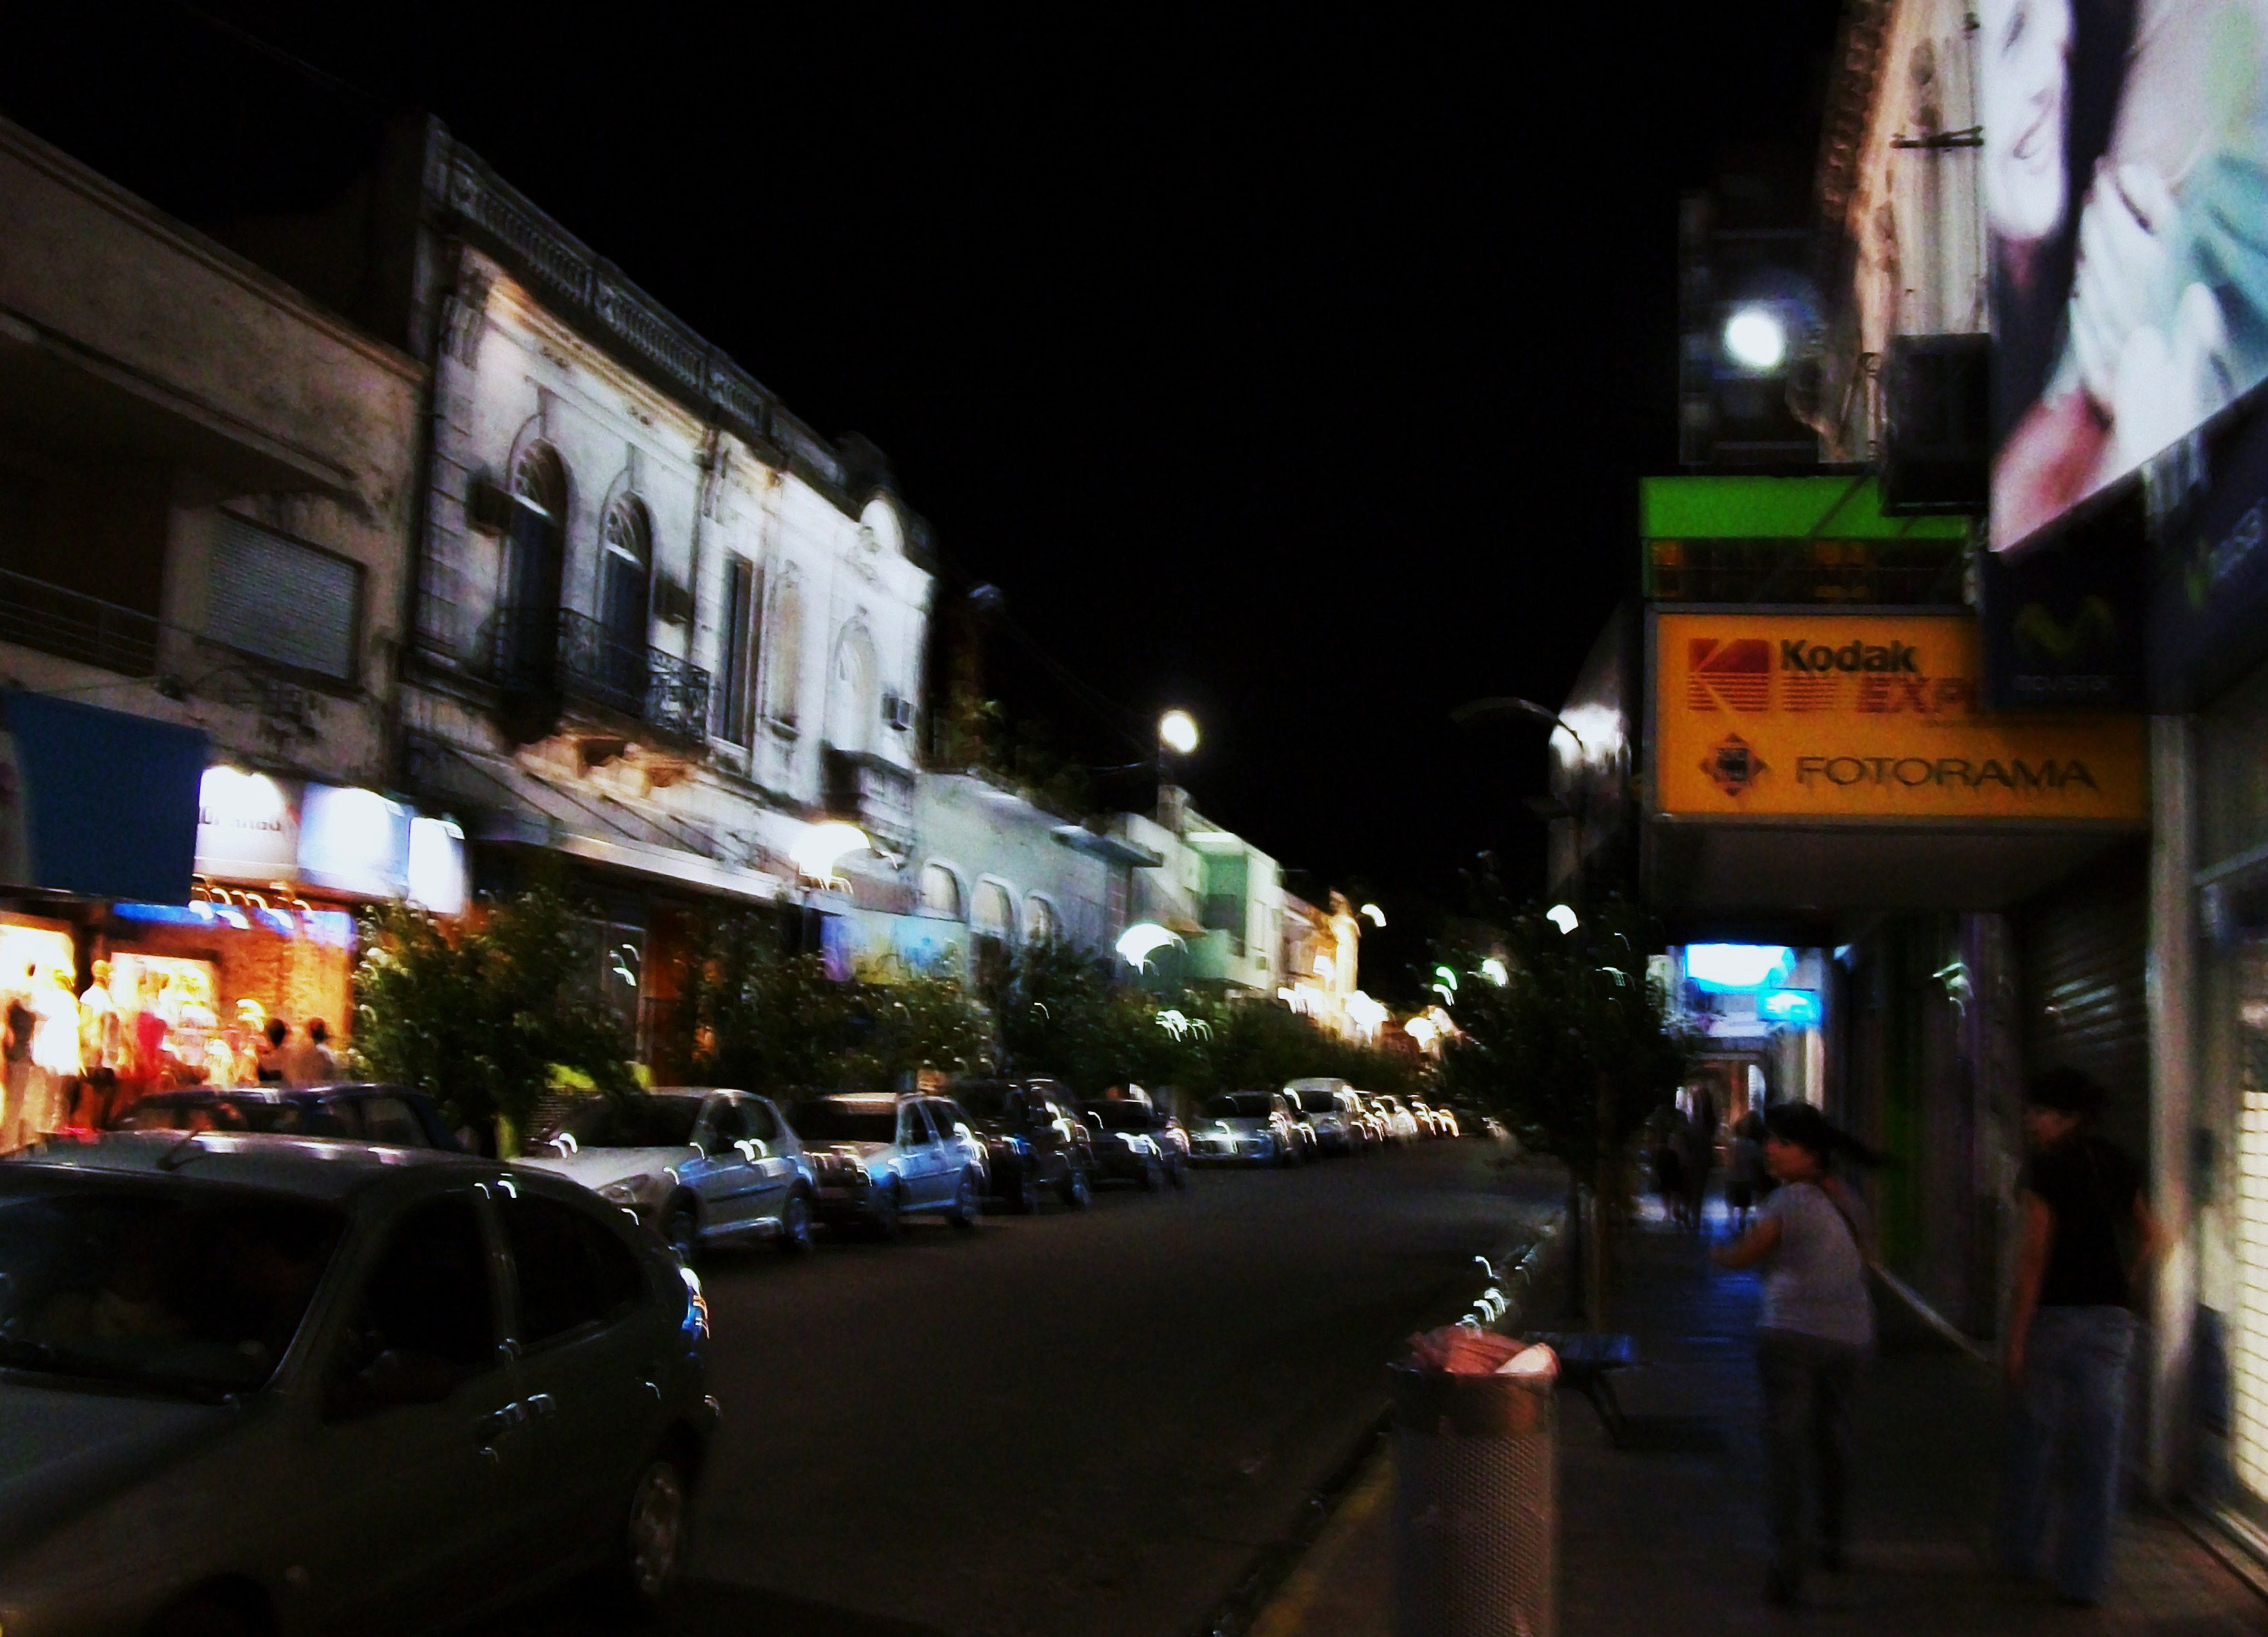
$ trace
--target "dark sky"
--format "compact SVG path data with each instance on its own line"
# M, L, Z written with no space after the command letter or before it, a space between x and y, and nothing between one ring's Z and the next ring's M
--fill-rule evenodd
M1467 697L1507 692L1557 701L1609 607L1635 585L1635 477L1673 461L1675 205L1732 147L1766 142L1810 155L1837 13L1832 0L1683 0L1683 4L1352 12L1300 7L998 11L948 7L493 8L454 4L326 7L213 0L210 9L381 97L429 106L549 211L737 357L822 432L863 431L892 456L905 497L934 523L956 583L997 582L1016 624L1139 727L1166 703L1187 704L1207 736L1187 775L1200 806L1299 869L1437 893L1481 847L1536 871L1542 831L1518 802L1542 786L1541 731L1461 734L1445 714ZM1130 759L1096 714L1025 663L1002 663L1003 687L1095 760Z

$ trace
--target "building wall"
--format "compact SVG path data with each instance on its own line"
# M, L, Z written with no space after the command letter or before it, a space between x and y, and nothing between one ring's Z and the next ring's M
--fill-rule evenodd
M1822 406L1830 459L1867 459L1880 429L1874 370L1893 335L1982 332L1988 327L1988 281L1982 209L1982 150L1965 138L1978 127L1977 40L1966 0L1896 0L1888 5L1851 8L1874 18L1863 60L1872 71L1850 91L1863 106L1862 130L1848 152L1830 158L1828 185L1830 231L1840 228L1851 271L1849 286L1830 294L1830 302L1847 303L1830 342L1828 401Z
M106 707L206 728L219 753L346 784L383 782L388 767L388 706L401 628L405 547L413 507L423 371L411 358L350 328L279 283L11 125L0 121L0 315L14 359L0 386L30 430L0 456L0 481L27 496L28 538L1 545L8 569L157 617L155 663L140 686L76 657L11 644L0 646L8 678L28 689L73 693ZM226 512L358 567L361 590L349 679L312 677L208 641L211 554Z
M991 885L1005 893L1014 914L1010 945L1019 951L1030 940L1036 905L1045 905L1054 921L1057 940L1096 956L1107 954L1119 930L1110 912L1112 872L1127 868L1068 843L1056 833L1066 821L980 776L957 773L924 773L917 783L916 826L921 841L909 870L939 868L950 872L957 887L961 914L951 929L934 935L954 941L963 976L973 974L974 950L968 919L982 887Z

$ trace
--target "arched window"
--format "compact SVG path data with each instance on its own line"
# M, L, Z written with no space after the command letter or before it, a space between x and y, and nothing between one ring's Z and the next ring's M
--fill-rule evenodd
M1012 936L1013 918L1010 898L1006 890L997 882L985 881L978 885L974 898L971 919L972 930L981 936L990 936L1005 943Z
M1055 907L1047 899L1035 894L1027 899L1025 914L1024 935L1027 943L1042 943L1055 941L1061 936L1060 921Z
M921 910L926 914L959 920L962 914L961 893L958 878L950 869L941 863L931 863L924 867L920 878L919 899Z
M513 465L511 485L512 504L507 526L495 657L500 679L509 686L541 693L549 689L556 667L569 486L566 470L555 451L541 442L529 444Z
M792 571L780 576L772 601L766 641L768 673L766 712L773 720L792 728L799 720L803 621L799 581Z
M873 749L880 709L876 677L877 668L873 643L863 626L854 625L845 630L838 642L829 679L826 738L828 745L845 752L862 753Z
M608 508L601 529L598 616L603 632L602 675L610 689L623 694L630 709L643 709L646 681L646 650L650 627L651 530L645 507L634 497L625 497Z

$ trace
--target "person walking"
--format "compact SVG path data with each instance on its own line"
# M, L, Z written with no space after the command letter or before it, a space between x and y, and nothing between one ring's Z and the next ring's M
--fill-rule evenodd
M1734 1233L1737 1235L1746 1232L1764 1178L1763 1154L1764 1121L1760 1113L1752 1109L1734 1123L1728 1149L1726 1181L1726 1199Z
M301 1037L282 1051L281 1059L284 1083L290 1087L299 1088L332 1083L339 1079L336 1058L328 1045L329 1031L324 1019L313 1017L306 1025Z
M2004 1362L2013 1397L2000 1523L2001 1559L2010 1572L2030 1581L2040 1577L2051 1523L2056 1524L2052 1585L2063 1602L2080 1607L2099 1604L2107 1583L2111 1528L2117 1509L2129 1369L2137 1328L2133 1301L2138 1283L2163 1244L2136 1161L2088 1128L2106 1100L2102 1087L2075 1069L2056 1068L2034 1078L2027 1087L2024 1125L2033 1149L2020 1186L2020 1240Z
M1714 1252L1717 1262L1731 1269L1765 1265L1756 1349L1764 1405L1767 1512L1771 1546L1765 1595L1774 1604L1792 1605L1800 1597L1804 1565L1802 1516L1807 1450L1813 1465L1819 1564L1835 1571L1844 1567L1850 1459L1850 1408L1860 1369L1874 1344L1874 1316L1867 1282L1868 1235L1863 1205L1830 1171L1830 1156L1847 1141L1808 1103L1776 1105L1764 1113L1764 1166L1779 1186L1757 1209L1756 1222L1738 1241Z

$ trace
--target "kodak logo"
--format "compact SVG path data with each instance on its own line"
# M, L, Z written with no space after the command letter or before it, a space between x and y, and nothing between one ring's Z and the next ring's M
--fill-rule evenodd
M1919 675L1918 656L1913 645L1894 641L1886 644L1868 644L1854 641L1835 648L1827 644L1808 644L1800 639L1781 641L1779 667L1782 671L1807 673L1830 672L1901 672Z

